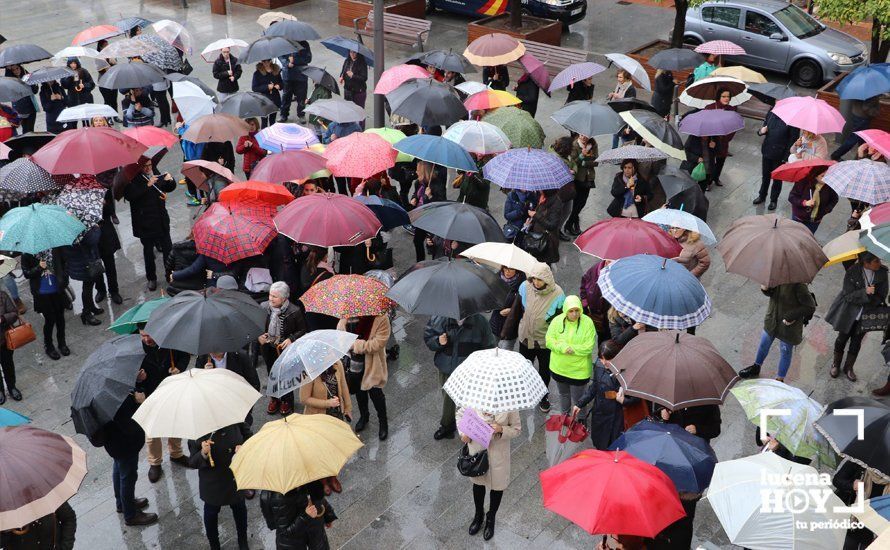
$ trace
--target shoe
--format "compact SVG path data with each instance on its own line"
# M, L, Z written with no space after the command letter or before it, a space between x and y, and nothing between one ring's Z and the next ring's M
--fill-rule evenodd
M399 344L394 344L392 347L387 349L386 351L387 361L394 361L398 360L400 352L400 348Z
M576 223L569 229L569 233L574 236L579 236L582 232L580 228L578 223Z
M86 325L97 326L103 324L99 319L95 318L91 312L85 312L80 315L83 324Z
M95 298L95 302L96 304L104 302L107 297L107 296L106 292L105 292L100 291L96 293Z
M147 285L148 290L151 291L155 291L157 288L157 281L155 280L148 280Z
M45 352L47 356L54 360L59 360L61 357L58 351L51 345L47 345L49 346L45 346Z
M771 201L768 205L768 210L772 211L776 210L777 206L777 204L775 201Z
M878 397L884 397L890 395L890 380L882 387L872 390L872 394Z
M148 498L136 498L133 503L135 508L138 510L142 510L148 507L149 503ZM122 513L122 509L117 507L117 513Z
M562 230L560 230L558 236L560 241L569 242L573 240L573 236L569 235Z
M491 539L494 535L495 519L495 515L490 512L489 511L486 515L485 523L483 533L483 540L487 541Z
M2 387L0 387L0 405L2 405L6 403L6 395Z
M293 412L293 408L292 406L289 402L283 401L281 403L280 409L280 413L285 416L289 415Z
M360 416L360 417L356 423L355 428L355 432L357 433L362 431L366 428L368 421L368 417L366 416Z
M72 353L71 352L69 348L66 344L62 343L60 343L58 347L58 351L60 352L62 356L68 356Z
M14 300L15 305L16 304L19 315L24 315L27 311L27 307L24 303L20 298L18 298Z
M757 205L762 204L765 202L765 197L757 196L752 202L753 205Z
M119 225L120 223L119 219L116 214L112 214L110 217L110 219L114 225Z
M475 535L481 530L483 523L484 514L480 512L476 512L470 525L468 531L469 535Z
M112 302L117 305L121 305L123 301L123 300L121 296L118 292L114 291L113 290L110 294Z
M839 377L841 365L844 353L842 352L834 351L833 362L829 372L830 378L835 378Z
M338 494L342 492L342 486L337 477L333 475L333 477L328 478L328 485L332 491Z
M543 397L540 402L538 407L540 411L544 413L548 413L551 409L551 405L547 396Z
M381 441L385 441L388 437L388 420L384 418L379 421L378 439Z
M739 376L744 379L755 378L759 376L761 368L761 366L756 364L752 364L738 372Z
M451 439L455 439L456 431L454 427L449 427L439 426L439 428L435 431L434 436L434 440Z
M857 358L857 354L848 354L844 364L843 371L849 381L856 382L858 379L857 375L853 372L853 367Z
M163 471L161 465L151 465L148 471L148 480L152 483L156 483L160 478Z
M9 390L10 397L15 401L22 401L23 397L20 391L15 387L10 387Z
M191 468L189 463L188 458L183 455L178 457L170 457L170 462L187 468Z
M95 305L91 306L90 311L95 315L99 315L104 313L104 309L99 307Z
M718 180L714 182L715 185L719 187L723 187L723 184L719 181L721 180Z
M244 495L245 499L250 500L252 500L256 495L256 491L251 489L248 489L244 491Z
M125 520L125 524L128 526L145 526L155 524L158 520L158 516L154 513L150 513L140 512L128 520Z
M275 398L271 398L267 407L267 412L270 416L278 413L280 405L280 400Z
M710 184L705 188L705 192L710 192L712 189L712 185Z

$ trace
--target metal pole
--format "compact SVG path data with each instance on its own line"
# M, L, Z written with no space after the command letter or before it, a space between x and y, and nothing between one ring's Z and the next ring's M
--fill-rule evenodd
M373 38L374 46L374 66L375 84L380 81L384 68L384 40L383 31L384 9L383 0L373 0L374 28L374 34ZM384 96L377 94L373 94L374 102L374 126L379 128L385 126L384 101Z

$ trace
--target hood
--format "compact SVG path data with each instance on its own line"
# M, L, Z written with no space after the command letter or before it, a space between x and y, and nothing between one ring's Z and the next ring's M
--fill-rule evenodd
M852 58L868 51L864 43L853 37L847 34L829 27L822 32L816 35L803 39L804 42L815 47L821 48L830 53L839 53Z
M565 298L563 306L563 313L568 313L571 309L575 308L579 309L583 311L583 306L581 300L578 296L574 295L570 295Z
M555 280L551 270L547 264L537 261L527 274L527 277L533 277L544 281L548 284L544 289L538 290L533 284L529 283L532 290L540 294L545 294L553 291L555 287Z

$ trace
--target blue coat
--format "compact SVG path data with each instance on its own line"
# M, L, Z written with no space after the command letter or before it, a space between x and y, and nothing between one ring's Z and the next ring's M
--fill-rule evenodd
M289 60L289 55L280 56L278 59L282 66L281 77L283 81L302 81L304 82L308 80L302 70L312 62L312 55L310 46L307 41L296 42L304 48L293 54L294 58L294 68L288 68Z
M90 280L88 267L91 262L100 258L99 250L100 228L95 226L83 234L82 238L79 243L61 249L63 253L68 274L72 280L85 281Z
M520 229L528 217L528 210L533 209L537 204L537 194L533 192L516 190L511 190L507 197L504 208L504 216L508 223Z

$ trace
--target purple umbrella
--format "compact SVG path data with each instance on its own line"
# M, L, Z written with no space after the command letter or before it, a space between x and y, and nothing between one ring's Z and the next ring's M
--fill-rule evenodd
M518 60L523 67L529 74L532 80L543 90L548 90L550 85L550 80L549 73L546 67L543 63L530 53L526 53ZM546 92L549 96L549 92Z
M715 110L704 110L685 116L680 123L679 128L680 132L696 136L721 136L730 134L740 131L744 128L745 124L741 115L734 111L713 109Z
M264 129L257 133L256 138L257 144L264 149L273 153L287 151L304 149L313 144L318 143L318 139L315 133L309 129L293 123L277 123Z
M604 66L591 62L584 62L571 65L555 76L548 90L550 93L558 89L565 88L576 82L582 81L606 70Z
M573 176L563 161L558 155L538 149L528 148L513 149L496 156L486 163L483 169L484 178L497 185L504 188L528 191L538 191L550 189L558 189L573 180Z

